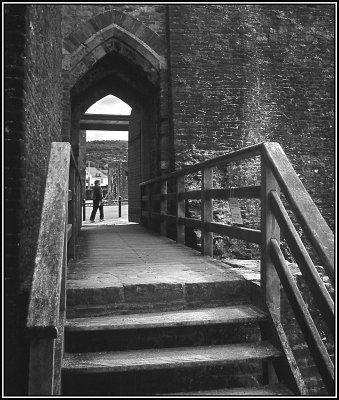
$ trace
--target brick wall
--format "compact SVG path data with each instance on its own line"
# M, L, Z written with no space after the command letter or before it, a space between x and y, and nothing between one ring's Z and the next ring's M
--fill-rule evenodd
M25 394L27 354L23 333L28 293L18 294L19 287L29 288L38 233L44 187L51 142L69 138L70 120L69 116L70 96L67 72L62 86L61 70L62 38L67 36L83 22L104 11L114 9L128 13L142 22L167 41L170 58L171 76L164 70L160 71L160 120L167 122L158 127L159 110L154 106L156 118L142 118L142 110L132 111L130 145L133 155L129 161L129 185L135 199L139 199L140 157L140 121L144 119L146 131L150 126L155 135L148 137L152 153L159 150L159 143L173 144L167 130L173 128L176 160L169 160L169 165L179 165L206 159L236 148L266 140L280 142L310 193L331 227L334 227L334 5L244 5L240 4L188 5L40 5L6 4L5 9L5 169L5 220L6 378L6 394ZM139 220L138 204L130 204L132 220ZM157 168L169 153L153 159ZM156 169L147 165L144 172L154 173ZM172 99L172 104L167 104L167 98ZM170 90L165 86L171 84Z
M201 160L241 147L262 141L278 141L282 145L309 192L332 228L334 216L334 90L334 5L328 5L181 5L108 5L64 5L62 28L64 38L86 21L103 12L110 10L123 11L142 22L169 42L171 76L161 73L162 91L169 82L172 86L170 92L161 93L161 106L166 103L165 98L172 96L172 119L161 141L169 150L160 160L168 160L167 165L174 167L173 160L167 158L173 154L172 147L174 139L176 166ZM168 118L167 109L160 115L163 120ZM174 133L172 140L167 134L173 128ZM168 9L168 21L165 17Z
M4 80L6 101L4 107L5 124L4 131L5 159L4 171L5 201L5 242L4 263L5 267L4 274L5 289L4 318L5 349L4 358L5 363L4 374L4 388L5 394L24 394L24 389L15 389L21 387L25 381L24 367L17 365L19 353L24 347L15 332L23 332L22 312L20 308L20 302L17 295L19 283L18 279L19 269L19 249L22 214L20 207L22 196L23 171L21 167L24 155L23 124L24 105L23 101L24 81L25 34L26 26L26 5L6 5L4 9L5 21L4 31L5 35L5 75ZM27 358L20 358L21 365L27 365ZM15 369L19 371L18 375L14 374Z
M26 320L26 311L29 287L33 268L48 161L51 141L61 141L61 8L56 6L16 5L5 5L6 16L5 33L6 52L5 89L5 135L6 157L5 161L6 235L6 268L5 272L6 290L6 358L6 394L18 395L27 393L27 344L23 331Z
M165 29L165 5L153 5L149 4L141 5L116 5L108 4L106 5L82 4L80 8L79 5L63 5L63 12L62 31L64 37L68 36L74 29L82 23L103 12L111 10L116 10L128 13L133 17L139 20L160 35L164 35Z
M4 141L6 150L5 155L5 167L4 171L5 183L5 201L6 213L5 222L6 240L5 263L5 274L8 284L16 284L15 280L18 274L19 254L19 236L22 217L20 213L20 203L22 199L22 194L21 187L23 180L23 169L21 168L25 153L23 131L23 123L24 105L23 101L24 85L25 34L26 24L25 16L26 10L26 6L7 6L5 8L5 84L5 95L6 99L5 108L5 120Z
M32 270L32 266L39 226L41 210L50 151L51 141L62 141L61 128L61 101L62 95L61 72L61 38L60 31L61 15L59 6L33 6L28 8L27 18L29 22L27 34L26 71L24 102L25 106L24 129L24 139L26 156L24 162L23 217L23 226L21 246L22 265L21 276L21 281L29 281Z
M334 7L330 5L307 6L302 5L169 5L169 31L171 75L173 99L173 121L176 162L177 166L212 157L226 151L263 141L276 141L281 144L304 183L329 224L333 229L334 213L334 124L333 120L334 104Z

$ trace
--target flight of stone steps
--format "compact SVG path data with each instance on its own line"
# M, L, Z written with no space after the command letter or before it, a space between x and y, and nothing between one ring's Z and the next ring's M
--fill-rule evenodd
M266 385L264 379L265 363L280 357L280 352L269 343L261 340L259 324L265 321L265 313L250 304L220 304L211 308L204 306L186 309L145 312L118 313L114 314L73 318L67 320L65 328L65 353L62 370L62 395L91 396L138 396L229 395L280 396L293 394L282 384Z

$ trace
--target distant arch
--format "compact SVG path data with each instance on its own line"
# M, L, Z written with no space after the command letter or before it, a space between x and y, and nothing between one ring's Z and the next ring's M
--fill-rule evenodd
M111 94L118 97L131 107L129 138L129 210L130 220L137 221L140 217L140 202L139 183L169 169L172 147L168 145L172 138L169 126L168 86L166 50L166 44L157 33L135 18L125 12L115 10L111 10L99 14L77 26L76 30L65 38L63 44L64 116L63 120L64 132L64 140L70 141L75 156L79 163L81 172L84 168L83 134L80 130L80 119L88 107L104 96Z

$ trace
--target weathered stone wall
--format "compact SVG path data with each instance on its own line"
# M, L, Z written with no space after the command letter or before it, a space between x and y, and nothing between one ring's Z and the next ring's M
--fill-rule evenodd
M23 269L21 271L21 281L30 280L37 239L43 197L51 144L52 141L61 141L61 97L62 93L61 74L61 36L60 28L61 20L60 7L46 6L30 6L28 10L27 18L29 22L27 34L26 73L24 101L25 107L24 139L25 147L24 171L23 214L23 227L21 245L21 253Z
M144 5L129 5L125 4L118 5L110 4L102 5L88 4L76 5L77 4L71 5L67 4L62 6L63 8L62 32L64 37L68 36L73 31L82 23L105 11L114 10L125 12L129 14L143 23L160 35L164 35L165 29L165 5L154 5L150 4Z
M5 204L6 210L5 221L5 237L6 241L5 256L5 275L7 282L6 288L12 287L9 291L16 290L19 264L19 246L21 222L22 218L20 206L22 199L22 190L23 176L24 172L22 166L25 153L24 145L23 126L24 104L23 100L24 94L24 83L25 73L24 69L25 61L25 39L26 21L25 16L26 10L26 6L11 6L7 5L4 10L5 12L5 32L6 36L5 49L5 94L6 98L5 107L5 127L4 131L5 157L5 167L4 171L5 183Z
M163 5L114 5L110 4L42 5L6 4L5 9L5 120L4 138L5 146L5 222L6 378L6 394L22 394L26 393L27 361L23 331L28 296L17 296L20 287L29 288L35 252L51 141L69 140L70 118L70 94L67 79L71 78L65 74L63 85L61 74L62 38L66 37L85 21L104 11L113 9L126 12L157 33L168 47L163 53L164 57L169 53L170 77L165 68L160 72L160 118L162 125L158 129L160 137L149 138L154 151L160 143L173 144L167 135L168 126L172 127L176 158L176 166L206 159L234 149L265 140L277 141L281 144L311 195L332 228L334 221L334 5L244 5L240 4L188 5L177 4ZM140 178L140 141L137 137L140 132L141 110L136 110L135 119L132 113L130 143L136 157L130 159L130 178L134 168L136 180ZM135 199L139 199L139 187L131 181L129 191L135 191ZM139 203L134 205L135 221L139 220ZM152 118L145 124L154 127L159 122ZM159 159L167 162L167 153ZM166 83L172 84L169 91Z
M334 5L230 5L226 4L220 5L93 5L63 5L62 31L64 38L86 21L103 12L110 10L122 11L142 22L168 42L169 60L171 75L161 77L171 83L171 90L164 95L172 97L172 123L176 166L215 156L234 149L263 141L276 141L281 144L311 195L332 228L334 215ZM173 143L166 138L168 147ZM173 159L168 164L173 166Z
M25 325L27 301L27 293L30 285L37 242L44 189L51 142L61 140L61 8L53 6L19 5L5 5L6 17L6 69L5 73L6 91L5 135L6 157L5 164L6 222L6 269L5 273L6 291L6 339L6 394L25 394L27 390L27 344L23 331Z
M24 312L20 308L20 301L17 295L19 284L19 258L20 234L22 215L21 205L22 201L22 194L23 172L22 165L24 154L23 125L24 106L23 99L25 73L24 69L26 18L25 19L27 5L7 5L4 7L5 19L4 33L6 38L5 45L5 73L4 80L6 101L4 107L5 126L4 130L5 160L4 170L5 206L6 211L4 219L5 230L4 275L5 288L4 299L4 333L5 337L4 356L4 393L8 395L23 394L25 390L23 387L25 382L25 368L28 359L20 356L24 347L20 339L24 326Z
M334 5L169 5L169 15L170 60L173 101L173 119L176 165L189 164L194 159L205 159L226 151L263 141L276 141L281 144L311 195L329 224L333 229L334 215L334 65Z

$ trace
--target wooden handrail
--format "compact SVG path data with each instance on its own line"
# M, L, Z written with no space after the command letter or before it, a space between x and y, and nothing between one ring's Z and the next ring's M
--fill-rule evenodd
M201 170L207 168L218 166L245 159L251 158L257 156L261 154L263 144L262 143L255 145L246 147L226 154L222 156L211 159L182 169L156 178L151 179L147 181L140 183L140 186L144 186L165 180L169 180L181 176L188 175Z
M59 317L60 288L63 257L63 252L65 237L65 228L67 221L68 183L68 178L70 162L70 144L53 142L52 145L48 170L42 212L36 257L28 310L27 329L35 332L40 331L44 336L44 332L53 332L53 337L57 337L57 329Z
M282 359L277 361L280 365L277 366L276 370L282 381L285 381L294 394L306 396L309 394L294 355L283 327L280 320L280 315L277 315L269 304L267 306L267 311L268 321L261 323L268 325L265 330L270 340L281 352L284 356Z
M334 336L334 303L319 275L299 236L294 227L279 197L275 191L271 191L271 201L272 209L291 251L293 256L295 259L307 282L315 300L317 303L331 332L333 338Z
M244 241L260 244L261 242L261 231L256 229L246 228L241 226L229 225L219 223L205 222L206 228L209 232L219 233L217 234L233 237L239 239L246 240Z
M270 245L270 253L275 265L281 281L285 290L286 290L290 304L293 309L311 353L318 368L319 372L330 395L334 394L334 367L331 359L314 323L300 292L288 268L285 260L281 252L278 242L274 239L272 239Z
M334 281L334 236L298 177L279 144L275 143L261 143L212 159L141 183L142 217L147 216L148 227L153 228L156 218L160 221L162 234L166 235L166 223L175 223L177 230L177 242L185 244L185 227L201 230L201 250L203 254L213 256L212 235L214 233L260 244L261 248L261 288L266 309L271 318L271 332L266 334L274 341L281 345L287 341L280 320L280 285L283 281L288 300L293 304L293 309L312 353L321 360L316 362L329 393L333 392L333 365L316 328L302 299L296 290L280 250L280 228L284 235L293 255L332 334L334 334L334 304L288 215L279 197L281 189L311 244L317 252L332 282ZM259 198L261 202L261 230L251 229L242 226L230 225L213 222L213 214L212 203L213 199L227 200L231 197L254 199ZM261 186L255 186L214 189L212 184L213 178L212 168L257 156L261 156ZM283 368L296 393L304 394L308 393L289 348L283 352L286 358ZM186 191L184 183L185 176L201 171L202 184L201 189ZM189 218L185 216L185 203L189 200L196 200L201 203L201 218ZM170 183L176 181L176 193L168 193L168 187L173 187ZM176 203L176 216L173 208L166 205ZM148 204L147 211L142 208Z
M281 147L278 143L264 143L262 148L263 150L263 156L272 169L277 180L281 188L289 203L295 212L297 218L311 244L317 252L327 273L334 285L334 235L306 190L286 156Z
M60 388L60 381L61 357L56 355L63 352L63 330L65 314L66 292L66 269L68 249L71 241L75 242L79 224L81 212L80 198L81 182L79 171L71 151L71 144L64 142L53 142L51 146L42 211L36 256L29 302L26 329L30 342L29 383L28 393L35 396L59 394ZM68 218L68 211L71 206L74 211L70 222ZM75 174L79 174L76 180L74 178Z
M206 191L206 197L208 198L228 200L231 196L239 198L245 198L247 199L252 198L256 198L260 199L261 191L260 192L261 188L260 186L249 186L245 187L235 187L224 189L211 189Z

